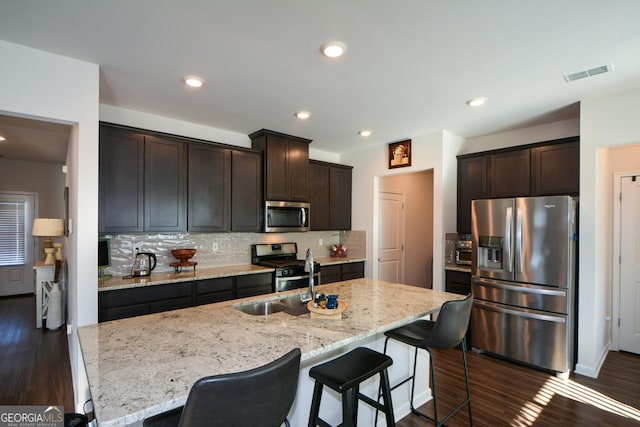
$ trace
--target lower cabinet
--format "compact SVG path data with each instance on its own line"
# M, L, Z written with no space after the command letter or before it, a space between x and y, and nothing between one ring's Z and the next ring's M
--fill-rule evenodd
M272 273L266 273L225 277L182 282L108 291L98 292L98 302L99 308L98 321L101 322L189 307L193 306L270 293L272 292Z
M446 274L445 291L447 292L464 295L471 293L471 272L466 272L450 270L446 270ZM471 341L471 326L470 324L466 334L467 344L467 348L470 349Z
M325 284L364 277L364 261L358 262L339 264L334 264L321 266L321 284Z

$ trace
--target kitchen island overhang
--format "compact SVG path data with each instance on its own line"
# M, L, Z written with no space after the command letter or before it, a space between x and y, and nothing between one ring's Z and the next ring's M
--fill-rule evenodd
M311 402L312 381L308 377L308 368L360 345L382 350L383 332L436 312L445 301L464 298L460 295L369 279L355 279L321 286L322 292L339 294L341 299L348 302L349 308L342 321L310 318L309 314L292 316L284 312L258 316L246 314L234 307L241 299L91 325L79 329L80 343L97 420L101 426L139 425L147 417L183 405L193 383L201 377L252 369L276 359L294 347L301 347L302 359L298 394L289 418L296 426L300 420L306 420ZM404 370L412 359L409 349L395 349L393 370ZM403 412L403 397L394 392L394 408L399 415ZM255 301L273 299L274 294L245 299ZM418 384L418 390L428 393L428 384ZM298 292L290 291L279 295Z

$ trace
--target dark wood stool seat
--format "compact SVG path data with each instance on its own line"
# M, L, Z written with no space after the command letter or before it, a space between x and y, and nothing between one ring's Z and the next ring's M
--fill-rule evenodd
M316 366L310 369L309 374L315 381L313 397L309 421L309 427L315 427L319 425L323 427L331 426L319 417L320 403L324 384L342 395L342 412L343 420L342 427L356 427L357 421L358 400L361 400L373 407L385 413L388 427L395 425L387 368L392 365L393 361L389 356L364 347L359 347L330 361ZM384 405L359 392L359 385L376 374L380 374L380 387Z

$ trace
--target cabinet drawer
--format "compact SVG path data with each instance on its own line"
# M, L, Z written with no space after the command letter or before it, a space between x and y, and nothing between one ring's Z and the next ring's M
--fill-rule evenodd
M220 278L201 280L196 282L196 294L199 295L211 293L223 292L228 291L232 291L233 285L233 277L223 277L225 278Z
M149 314L149 304L139 304L106 309L101 309L99 312L99 322L114 320L142 315Z
M321 270L321 283L326 284L341 281L342 275L342 269L340 265L331 265L327 266L322 266L320 272Z
M241 298L259 295L268 294L273 292L273 287L270 282L269 284L249 287L238 288L236 294L236 298Z
M228 291L212 293L200 295L196 295L196 305L201 305L219 302L227 301L233 299L233 294L232 290L228 290Z
M272 280L272 273L262 273L260 274L253 274L238 276L236 278L236 286L238 290L249 287L262 286L271 286Z
M183 297L191 295L191 282L181 282L183 283L167 284L137 288L100 292L99 299L101 308L108 308L129 305L134 305L167 299Z
M356 278L364 277L364 262L355 262L347 264L342 264L342 276L343 278L348 275L350 276L354 276L353 279L358 279Z
M172 310L178 309L185 308L192 306L192 301L191 296L187 296L189 297L176 298L153 302L149 304L149 309L150 313L155 313Z

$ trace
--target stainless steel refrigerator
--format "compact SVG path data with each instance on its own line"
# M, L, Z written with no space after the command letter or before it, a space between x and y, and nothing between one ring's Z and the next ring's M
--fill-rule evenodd
M575 328L575 281L576 201L568 196L550 196L504 199L478 200L472 201L472 289L474 296L474 306L472 312L472 347L524 363L565 374L573 369L573 348Z

